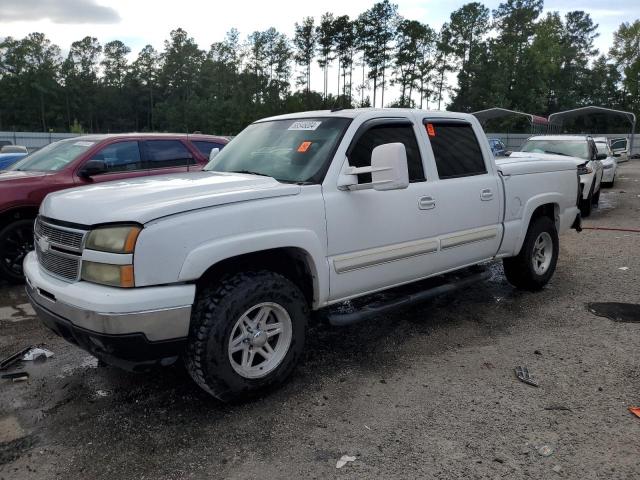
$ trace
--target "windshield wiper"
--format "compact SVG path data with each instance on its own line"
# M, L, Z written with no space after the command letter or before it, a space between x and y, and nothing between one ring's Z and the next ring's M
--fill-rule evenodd
M229 171L229 173L249 174L255 175L264 176L272 178L271 176L263 173L247 170L239 170L235 171Z
M544 153L547 154L552 154L564 156L570 156L564 153L552 151L545 150Z

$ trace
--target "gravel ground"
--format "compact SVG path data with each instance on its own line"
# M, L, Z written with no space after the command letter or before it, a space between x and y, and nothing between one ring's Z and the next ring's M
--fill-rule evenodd
M640 403L640 323L616 322L588 313L587 302L640 302L640 232L588 230L563 235L557 272L544 292L519 293L505 282L500 265L493 267L493 278L462 293L346 328L313 326L305 359L286 386L263 398L240 405L222 405L199 390L179 367L146 374L133 374L98 365L94 358L45 330L35 318L20 287L0 286L0 358L29 344L43 343L56 354L43 364L20 366L32 375L26 383L0 380L0 478L7 480L65 478L117 479L248 478L507 478L640 479L640 421L626 409ZM602 192L601 204L584 226L640 229L640 162L622 164L615 187ZM540 383L539 389L517 381L513 370L517 365L525 365ZM335 462L344 454L357 458L338 470Z

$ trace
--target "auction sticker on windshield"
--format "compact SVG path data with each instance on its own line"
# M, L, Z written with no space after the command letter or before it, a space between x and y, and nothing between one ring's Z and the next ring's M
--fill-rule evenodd
M313 131L317 129L321 125L322 121L295 121L287 130L309 131Z
M85 141L79 141L72 144L75 146L89 147L93 145L94 143L95 142Z

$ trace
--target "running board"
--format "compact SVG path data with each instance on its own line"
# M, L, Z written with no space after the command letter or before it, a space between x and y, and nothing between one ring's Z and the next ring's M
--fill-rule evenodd
M362 300L358 299L353 302L354 303L369 299L369 302L359 307L355 306L355 311L341 311L340 307L330 307L325 315L329 323L334 326L346 326L398 309L421 303L442 295L447 294L481 281L485 280L492 275L489 269L479 271L473 267L462 274L460 272L431 279L366 297ZM424 288L420 290L415 289L420 286Z

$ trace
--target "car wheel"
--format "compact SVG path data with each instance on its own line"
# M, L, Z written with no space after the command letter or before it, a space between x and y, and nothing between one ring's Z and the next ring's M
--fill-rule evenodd
M514 286L521 289L533 291L539 290L545 286L552 276L556 267L559 249L558 234L554 223L549 217L540 217L531 222L521 250L517 256L503 259L503 265L507 280Z
M301 291L285 277L268 271L238 273L207 285L199 291L193 311L186 357L186 366L191 376L197 384L210 394L223 401L229 401L245 399L282 383L294 369L303 351L309 312L308 306Z
M0 276L9 282L18 284L24 282L23 265L23 261L26 256L33 248L33 219L16 220L4 227L0 232Z

